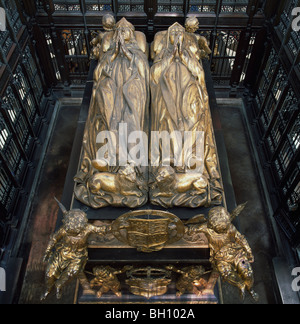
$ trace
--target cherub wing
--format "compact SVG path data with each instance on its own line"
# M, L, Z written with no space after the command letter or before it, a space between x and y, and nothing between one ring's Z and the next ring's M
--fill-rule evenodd
M231 221L232 221L242 213L242 212L245 208L248 203L247 201L246 203L239 205L231 214Z
M207 39L203 36L200 36L199 39L199 46L201 50L202 48L203 52L204 50L206 54L209 55L213 52L212 51L209 47Z
M201 215L197 215L188 220L183 223L186 225L199 224L203 224L207 222L207 219L206 219L204 214L199 214Z

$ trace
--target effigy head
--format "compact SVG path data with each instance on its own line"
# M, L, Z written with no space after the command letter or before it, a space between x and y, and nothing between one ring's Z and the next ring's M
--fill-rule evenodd
M225 233L229 228L231 224L231 216L227 210L223 207L215 207L210 210L208 217L208 228L213 229L215 232L220 233Z
M168 30L168 33L169 39L168 39L173 46L176 40L177 39L183 39L185 31L185 28L178 23L177 22L171 26Z
M122 18L116 25L116 29L117 33L121 35L123 38L125 42L127 42L134 38L135 27L129 22L125 19L127 18Z

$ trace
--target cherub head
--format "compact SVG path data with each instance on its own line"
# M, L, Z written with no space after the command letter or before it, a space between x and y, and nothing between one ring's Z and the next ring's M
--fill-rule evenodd
M72 211L67 211L66 207L55 198L64 216L63 221L63 226L65 231L69 234L73 235L77 235L85 229L88 224L88 221L87 214L81 210L77 209L71 210Z
M198 283L196 279L195 281L195 278L198 279L205 273L205 268L202 266L191 266L189 269L189 271L190 277L194 279L196 284L197 283Z
M88 219L86 213L80 210L70 210L65 216L63 220L64 228L68 234L73 234L77 235L83 231L86 227L88 224Z
M212 209L211 209L208 216L208 225L207 223L208 228L213 229L217 234L225 233L227 232L231 224L231 216L229 212L223 207L216 207Z
M111 14L107 14L103 17L102 22L104 30L109 31L113 31L115 27L116 23L114 16L111 15Z
M93 273L96 277L101 278L106 278L111 274L110 267L103 266L99 266L94 268L93 269Z
M195 17L190 17L186 19L185 26L186 31L190 33L195 33L199 28L199 22L197 18L197 17L193 16Z

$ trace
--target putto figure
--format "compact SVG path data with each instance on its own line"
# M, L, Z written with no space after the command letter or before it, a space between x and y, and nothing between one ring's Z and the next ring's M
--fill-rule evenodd
M62 295L62 288L71 280L77 277L84 288L89 289L89 284L84 273L84 269L88 259L88 245L87 241L90 235L95 233L101 235L105 235L110 229L110 227L104 226L100 227L96 227L88 223L87 215L82 210L72 210L68 212L64 206L60 202L59 205L64 214L63 225L52 237L50 241L44 257L44 262L47 262L46 277L46 284L47 288L45 293L41 298L41 300L45 300L55 286L56 290L56 295L59 300Z
M201 296L206 288L208 283L203 277L203 276L211 271L206 272L204 266L192 266L186 267L181 270L176 268L176 267L172 265L167 267L167 269L175 272L181 275L176 284L176 287L178 291L176 295L178 298L187 292L193 294L197 296Z
M186 19L185 26L186 32L193 34L196 39L199 46L198 50L194 51L196 56L202 59L208 58L209 56L212 52L208 45L207 39L203 36L194 33L199 29L199 22L197 17L190 17Z
M235 286L240 289L241 298L244 299L246 291L248 291L254 300L258 301L258 295L253 289L254 282L253 271L251 265L254 261L254 258L250 247L246 239L242 234L238 232L234 225L231 223L234 218L241 213L245 206L245 204L239 206L231 215L224 207L216 207L210 210L207 222L201 225L192 226L189 231L192 232L204 232L208 240L211 252L210 261L214 270L220 273L222 279Z
M103 294L107 293L111 291L118 297L122 297L121 288L121 284L119 280L118 279L117 275L122 274L132 269L132 266L126 266L121 270L117 270L109 266L99 266L94 268L93 269L93 274L95 277L90 283L91 288L99 288L97 295L98 298L101 298Z
M91 59L95 59L99 60L103 54L103 51L101 50L102 40L104 39L106 34L114 30L116 23L114 16L111 15L111 14L107 14L103 17L102 22L103 28L106 32L99 32L97 36L90 42L93 47L91 55Z

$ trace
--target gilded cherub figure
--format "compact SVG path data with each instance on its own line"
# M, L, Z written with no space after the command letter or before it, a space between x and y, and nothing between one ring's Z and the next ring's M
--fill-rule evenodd
M89 284L84 273L84 269L88 259L88 245L87 241L89 236L94 233L101 235L105 235L110 230L109 226L96 227L88 223L87 215L82 210L75 210L67 211L63 205L57 201L64 215L63 224L61 228L53 235L50 241L44 257L44 262L47 262L46 277L46 292L42 295L41 300L45 300L55 286L57 299L60 299L62 295L62 288L70 281L77 277L84 288L89 289Z
M116 24L115 17L110 14L106 14L103 18L102 20L103 28L106 32L99 32L97 36L90 42L93 47L91 54L91 59L95 59L99 60L101 58L101 54L103 54L101 50L102 41L103 39L106 35L114 30Z
M99 266L94 268L93 269L93 274L95 277L90 283L91 288L100 287L99 291L97 293L97 298L101 298L104 293L108 293L111 290L117 297L121 297L122 296L121 289L121 285L119 279L118 281L117 275L120 274L124 273L127 271L132 269L132 267L130 266L125 266L122 270L118 271L113 268L109 266Z
M254 261L252 251L246 239L235 227L231 222L238 215L242 212L246 205L246 204L237 207L231 215L224 207L216 207L211 209L209 213L207 222L201 225L194 225L189 230L190 232L203 232L206 236L208 240L211 252L210 259L213 269L221 275L222 279L239 288L241 297L244 300L246 291L247 290L254 300L258 301L259 296L253 289L254 282L253 271L251 265Z
M210 48L209 47L207 39L203 36L201 36L197 34L195 34L196 32L199 28L199 22L197 17L190 17L186 19L185 26L186 32L193 34L196 37L199 48L199 53L195 53L196 55L198 54L201 60L202 59L209 58L209 56L212 52Z
M176 295L179 297L183 295L186 291L190 293L194 294L198 296L201 296L204 290L207 286L207 282L203 277L203 276L211 271L206 272L204 267L202 266L192 266L186 267L181 270L178 269L174 266L172 265L167 267L167 270L170 270L175 272L179 274L181 274L181 276L177 282L176 287L178 291Z

